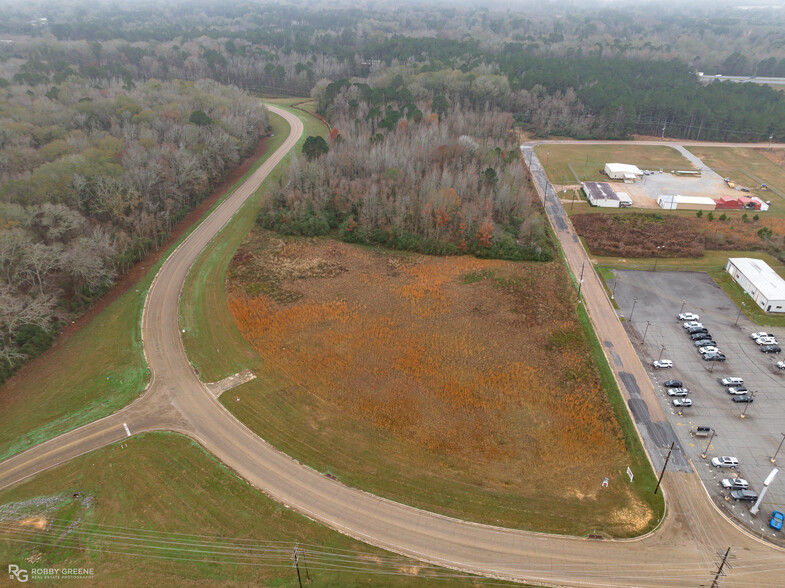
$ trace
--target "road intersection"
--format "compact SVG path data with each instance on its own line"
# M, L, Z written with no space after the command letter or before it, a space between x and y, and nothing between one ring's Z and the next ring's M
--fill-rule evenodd
M44 443L0 463L0 490L70 459L142 431L171 430L190 436L247 481L276 500L309 517L343 533L391 551L442 566L488 576L547 585L588 586L693 586L710 583L718 553L731 546L736 557L732 574L723 581L723 586L783 586L785 553L742 532L719 513L709 501L702 484L686 462L664 478L669 514L656 531L635 540L594 540L521 531L462 521L383 499L328 478L281 453L243 425L221 405L195 373L184 351L178 319L179 298L188 272L196 258L297 141L304 130L299 119L287 111L269 105L268 109L284 118L293 129L286 141L264 164L183 241L162 266L149 291L142 323L145 356L153 376L144 395L124 410ZM652 387L594 271L589 271L582 287L584 301L645 440L648 436L656 449L671 438L663 412L654 398ZM554 192L533 153L530 159L534 178L544 179L541 195L574 275L589 260ZM651 459L657 464L661 455L650 450Z

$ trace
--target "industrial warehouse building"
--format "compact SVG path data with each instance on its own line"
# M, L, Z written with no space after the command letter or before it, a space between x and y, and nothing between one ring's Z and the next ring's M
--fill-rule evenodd
M618 193L614 191L610 184L599 182L586 182L582 184L582 188L591 206L620 208L632 206L632 201L628 194L623 192Z
M604 172L610 179L620 179L626 182L631 182L643 176L643 172L636 166L632 165L617 163L605 163Z
M762 310L776 314L785 312L785 281L768 264L761 260L749 258L729 258L726 267L733 280L737 282Z
M683 209L692 210L714 210L716 206L716 201L708 197L692 196L670 195L662 195L658 197L657 202L660 207L667 210Z

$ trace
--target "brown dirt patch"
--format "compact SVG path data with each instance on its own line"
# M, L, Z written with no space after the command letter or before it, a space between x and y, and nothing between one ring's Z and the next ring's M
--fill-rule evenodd
M18 521L19 526L26 527L32 527L38 530L45 530L50 522L44 517L29 517Z
M619 469L624 459L623 438L599 382L585 337L576 319L565 270L559 263L518 263L462 257L440 258L372 250L330 240L282 239L257 228L233 258L227 280L228 306L241 331L260 354L264 368L281 380L289 398L305 393L356 422L387 432L427 450L476 467L486 463L484 484L499 488L519 485L526 479L541 476L556 495L596 475L596 471ZM581 453L582 460L564 459Z

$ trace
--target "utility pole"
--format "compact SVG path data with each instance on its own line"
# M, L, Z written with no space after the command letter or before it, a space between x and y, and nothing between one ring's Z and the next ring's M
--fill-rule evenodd
M659 476L657 484L654 491L654 494L657 494L659 488L672 452L675 444L675 442L672 442L667 455L661 472Z
M615 298L615 290L618 284L618 278L616 278L614 282L614 284L611 295L611 300L614 300Z
M666 125L664 123L662 129L662 134L661 139L665 140L664 139L664 134L666 129Z
M634 298L634 300L630 315L629 320L631 322L635 307L635 305L637 302L637 298Z
M660 253L661 249L663 249L666 247L663 245L661 246L657 246L656 251L656 256L653 271L656 271L657 266Z
M782 446L783 446L783 442L785 442L785 433L781 433L782 437L783 437L778 446L778 447L770 461L772 464L776 463L776 458Z
M704 460L705 459L707 455L712 441L716 433L716 432L712 427L711 431L711 435L708 441L706 448L703 452L701 456Z
M773 139L773 134L770 134L769 138L769 142L768 149L771 150L771 143Z
M719 577L725 575L723 571L724 567L729 564L727 564L727 560L730 553L730 547L728 547L719 564L718 569L716 573L712 583L711 588L719 588Z
M583 280L584 271L585 267L585 262L586 261L582 262L582 267L579 282L579 286L578 290L577 297L578 302L580 302L580 298Z
M292 566L296 568L298 581L299 584L299 588L302 588L302 582L300 573L299 568L299 554L298 547L299 546L295 545L291 558L293 562Z

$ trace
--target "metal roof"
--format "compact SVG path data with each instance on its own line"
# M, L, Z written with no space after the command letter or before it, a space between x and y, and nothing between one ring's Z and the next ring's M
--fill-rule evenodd
M740 273L744 275L767 300L785 300L785 280L781 277L765 262L759 259L747 258L730 258L728 261L734 265Z
M616 201L620 200L616 193L613 189L610 184L602 182L584 182L582 185L588 197L592 200L611 200Z
M634 165L618 163L606 163L606 167L609 172L614 173L628 173L638 175L642 175L642 171L638 167Z

